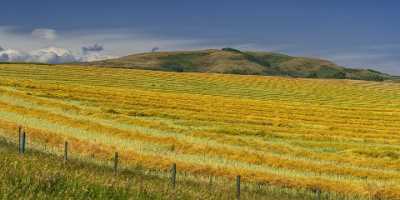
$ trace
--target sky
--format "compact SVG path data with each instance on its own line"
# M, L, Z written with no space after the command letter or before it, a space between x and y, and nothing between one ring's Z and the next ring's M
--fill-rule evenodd
M298 56L317 57L331 60L341 65L358 68L370 68L393 74L400 75L400 5L400 1L390 0L337 0L333 1L315 0L282 0L278 1L260 0L239 1L231 0L204 0L200 1L180 0L157 1L153 0L140 1L118 0L109 1L97 0L64 0L34 0L17 0L9 1L3 0L1 4L0 21L0 60L23 60L49 62L86 61L116 57L135 53L151 51L154 47L158 47L159 51L201 49L231 47L243 50L273 51Z

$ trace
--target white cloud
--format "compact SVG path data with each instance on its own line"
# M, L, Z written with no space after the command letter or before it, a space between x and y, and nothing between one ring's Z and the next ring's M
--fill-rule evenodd
M101 38L91 38L84 32L80 33L76 32L68 33L63 33L62 37L58 37L55 30L51 29L36 29L31 32L24 32L18 31L18 29L14 27L0 27L0 39L2 47L0 47L0 61L5 62L28 62L51 63L63 63L87 61L92 61L104 59L115 58L115 55L106 55L101 52L104 50L103 46L95 42ZM82 46L82 44L89 44L89 45ZM110 50L107 54L112 54Z
M62 63L75 62L79 61L79 58L72 53L71 51L64 49L52 47L48 47L50 48L41 49L34 51L33 51L29 53L30 57L28 61L32 62L47 63Z
M67 50L53 47L48 47L50 48L41 49L29 52L24 52L16 50L11 49L7 49L2 51L0 51L0 61L13 62L27 62L50 63L58 63L75 62L80 60L79 57L78 57L71 52Z
M17 62L22 61L28 59L29 55L25 53L15 50L9 49L5 49L2 51L0 51L0 61L11 62Z
M55 40L57 38L57 34L55 30L53 29L41 28L37 28L39 29L34 29L31 34L32 34L33 37L41 39L50 40Z
M92 54L76 54L69 50L60 48L52 47L48 47L50 48L45 48L28 52L24 52L11 49L4 49L0 51L0 61L5 62L25 62L46 63L57 64L61 63L82 62L101 60L105 59L116 58L112 56L101 55L96 53Z

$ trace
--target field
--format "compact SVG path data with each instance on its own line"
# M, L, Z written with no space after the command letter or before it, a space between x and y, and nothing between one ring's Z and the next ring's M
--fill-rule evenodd
M127 69L68 66L54 66L27 64L2 64L0 68L0 136L10 141L16 141L18 126L23 126L28 136L28 147L50 154L61 155L64 141L70 142L72 157L90 160L98 165L106 165L116 150L125 169L139 165L146 169L168 170L172 163L176 163L179 171L206 177L213 176L231 179L240 174L244 182L300 190L320 190L324 192L356 199L400 199L400 84L392 82L375 82L348 80L328 80L212 74L161 72Z

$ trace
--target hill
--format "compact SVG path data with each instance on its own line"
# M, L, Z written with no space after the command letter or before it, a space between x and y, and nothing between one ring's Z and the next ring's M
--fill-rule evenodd
M203 72L232 74L255 75L271 75L309 78L355 79L380 81L392 78L389 75L368 69L352 69L339 66L330 61L319 59L289 56L284 54L268 52L263 52L241 51L230 48L225 48L221 50L212 49L208 50L194 51L160 52L135 54L115 59L85 63L85 65L116 67L154 70L184 72Z

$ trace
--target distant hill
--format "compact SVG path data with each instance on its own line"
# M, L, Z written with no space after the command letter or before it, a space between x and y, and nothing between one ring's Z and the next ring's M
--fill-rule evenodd
M221 73L232 74L255 75L271 75L297 77L312 78L358 79L361 80L369 80L380 81L392 78L391 76L371 69L354 69L342 67L337 65L331 61L319 59L302 57L294 57L279 53L265 52L241 51L231 48L225 48L221 50L214 49L195 51L156 52L149 53L135 54L119 58L93 62L83 63L83 65L142 69L183 72L198 72Z
M393 78L392 78L394 82L400 82L400 76L393 76Z

